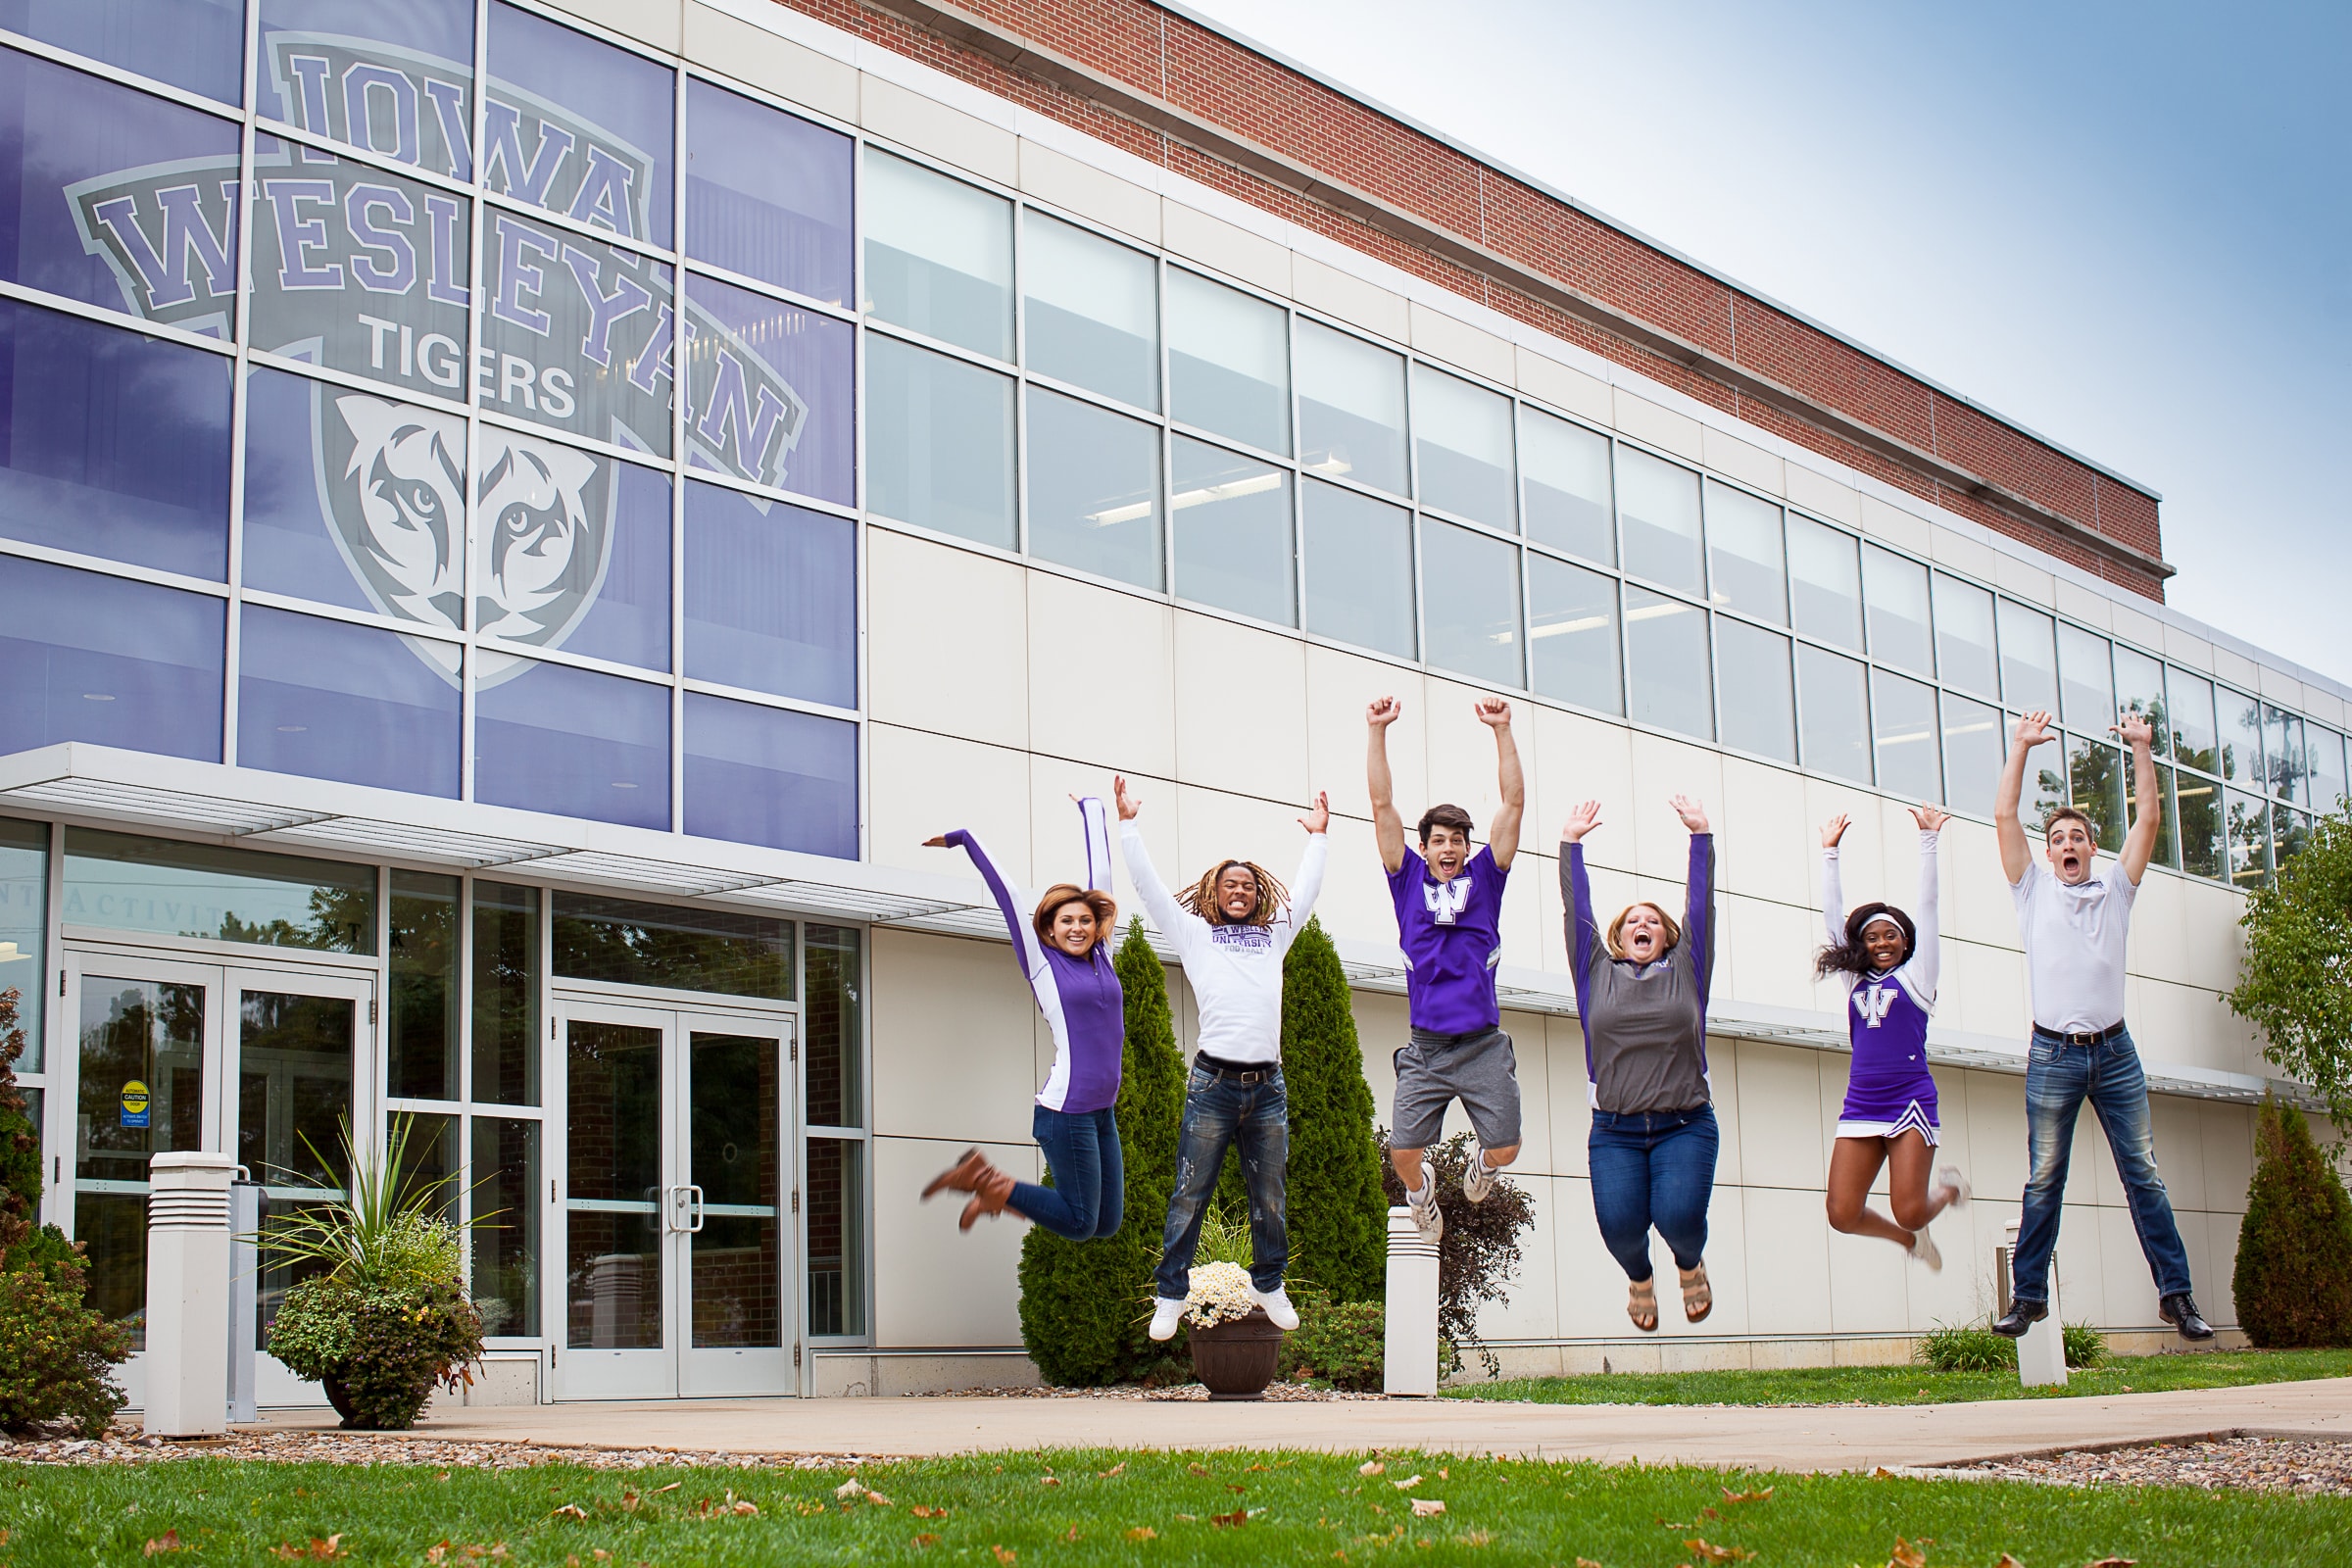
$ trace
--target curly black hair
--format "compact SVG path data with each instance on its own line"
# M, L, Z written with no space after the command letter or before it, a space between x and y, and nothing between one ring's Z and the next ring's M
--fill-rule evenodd
M1895 966L1910 959L1916 950L1917 936L1915 924L1903 910L1882 902L1873 902L1857 907L1847 916L1842 943L1821 947L1816 957L1816 978L1825 978L1838 972L1864 978L1881 972L1873 962L1861 940L1863 929L1874 917L1884 915L1893 920L1902 932L1904 942L1902 954Z

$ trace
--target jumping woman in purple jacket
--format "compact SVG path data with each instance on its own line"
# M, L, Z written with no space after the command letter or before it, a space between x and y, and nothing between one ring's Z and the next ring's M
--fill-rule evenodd
M1936 1089L1928 1065L1926 1036L1936 1001L1939 967L1938 834L1948 815L1930 805L1911 808L1920 833L1919 916L1878 901L1844 911L1838 847L1849 821L1840 813L1822 829L1825 946L1816 958L1817 977L1836 976L1849 994L1846 1011L1852 1048L1848 1090L1839 1116L1828 1179L1827 1209L1834 1230L1893 1241L1932 1270L1939 1270L1942 1258L1926 1226L1945 1207L1967 1202L1971 1188L1957 1167L1942 1166L1932 1192L1929 1175L1939 1137ZM1889 1164L1890 1220L1868 1205L1868 1196L1883 1162Z
M1104 805L1098 797L1077 801L1085 831L1086 884L1054 884L1024 916L1018 900L975 836L962 829L926 841L930 846L965 849L988 886L1012 935L1015 956L1054 1039L1054 1061L1033 1109L1033 1135L1046 1156L1054 1187L1018 1182L972 1148L923 1190L925 1200L944 1189L972 1194L958 1224L967 1231L978 1218L1010 1209L1074 1242L1112 1236L1123 1222L1123 1162L1113 1107L1120 1087L1124 1031L1122 991L1107 949L1117 910L1109 892L1111 864Z

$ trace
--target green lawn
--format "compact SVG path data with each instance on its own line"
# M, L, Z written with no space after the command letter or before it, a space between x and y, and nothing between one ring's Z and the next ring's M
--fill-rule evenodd
M2053 1397L2208 1388L2352 1376L2352 1350L2250 1351L2122 1357L2094 1369L2073 1369L2066 1388L2022 1388L2014 1371L1991 1373L1938 1373L1920 1366L1840 1367L1674 1373L1619 1373L1475 1383L1446 1390L1451 1397L1562 1403L1714 1404L1908 1404L2027 1397Z
M2030 1568L2061 1568L2120 1555L2148 1568L2352 1560L2352 1500L1841 1476L1812 1477L1390 1455L1383 1474L1365 1478L1351 1456L1265 1453L1159 1454L1065 1451L868 1466L858 1478L890 1503L837 1497L848 1473L704 1469L610 1473L559 1465L503 1473L191 1459L153 1464L75 1467L0 1464L0 1564L32 1565L179 1561L253 1564L323 1558L356 1563L581 1565L960 1562L984 1568L1095 1563L1598 1563L1610 1568L1669 1568L1754 1559L1758 1566L1886 1564L1899 1536L1925 1545L1927 1563L1991 1568L2005 1550ZM1412 1500L1444 1501L1443 1515L1416 1517Z

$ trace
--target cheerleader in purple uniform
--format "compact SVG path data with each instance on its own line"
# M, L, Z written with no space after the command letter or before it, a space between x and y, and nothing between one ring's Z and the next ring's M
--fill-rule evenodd
M1817 956L1817 977L1837 976L1847 991L1852 1062L1828 1178L1827 1210L1833 1229L1893 1241L1932 1270L1941 1269L1941 1255L1926 1227L1939 1211L1968 1201L1970 1187L1959 1169L1946 1164L1929 1178L1939 1137L1936 1085L1928 1066L1926 1038L1938 977L1937 853L1939 830L1949 816L1930 805L1911 808L1920 831L1920 914L1916 922L1901 910L1878 901L1844 912L1838 848L1849 822L1841 813L1823 828L1825 926L1828 942ZM1883 1162L1888 1164L1891 1220L1869 1206L1867 1199Z

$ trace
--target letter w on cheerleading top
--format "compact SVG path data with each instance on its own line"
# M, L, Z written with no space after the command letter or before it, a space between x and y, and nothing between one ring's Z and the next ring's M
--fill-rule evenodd
M1473 877L1463 876L1447 882L1424 881L1423 892L1426 906L1437 924L1449 925L1456 923L1459 915L1465 908L1473 888Z
M1882 1027L1891 1008L1894 998L1894 987L1882 985L1870 985L1856 988L1853 994L1853 1005L1869 1027L1874 1029Z

